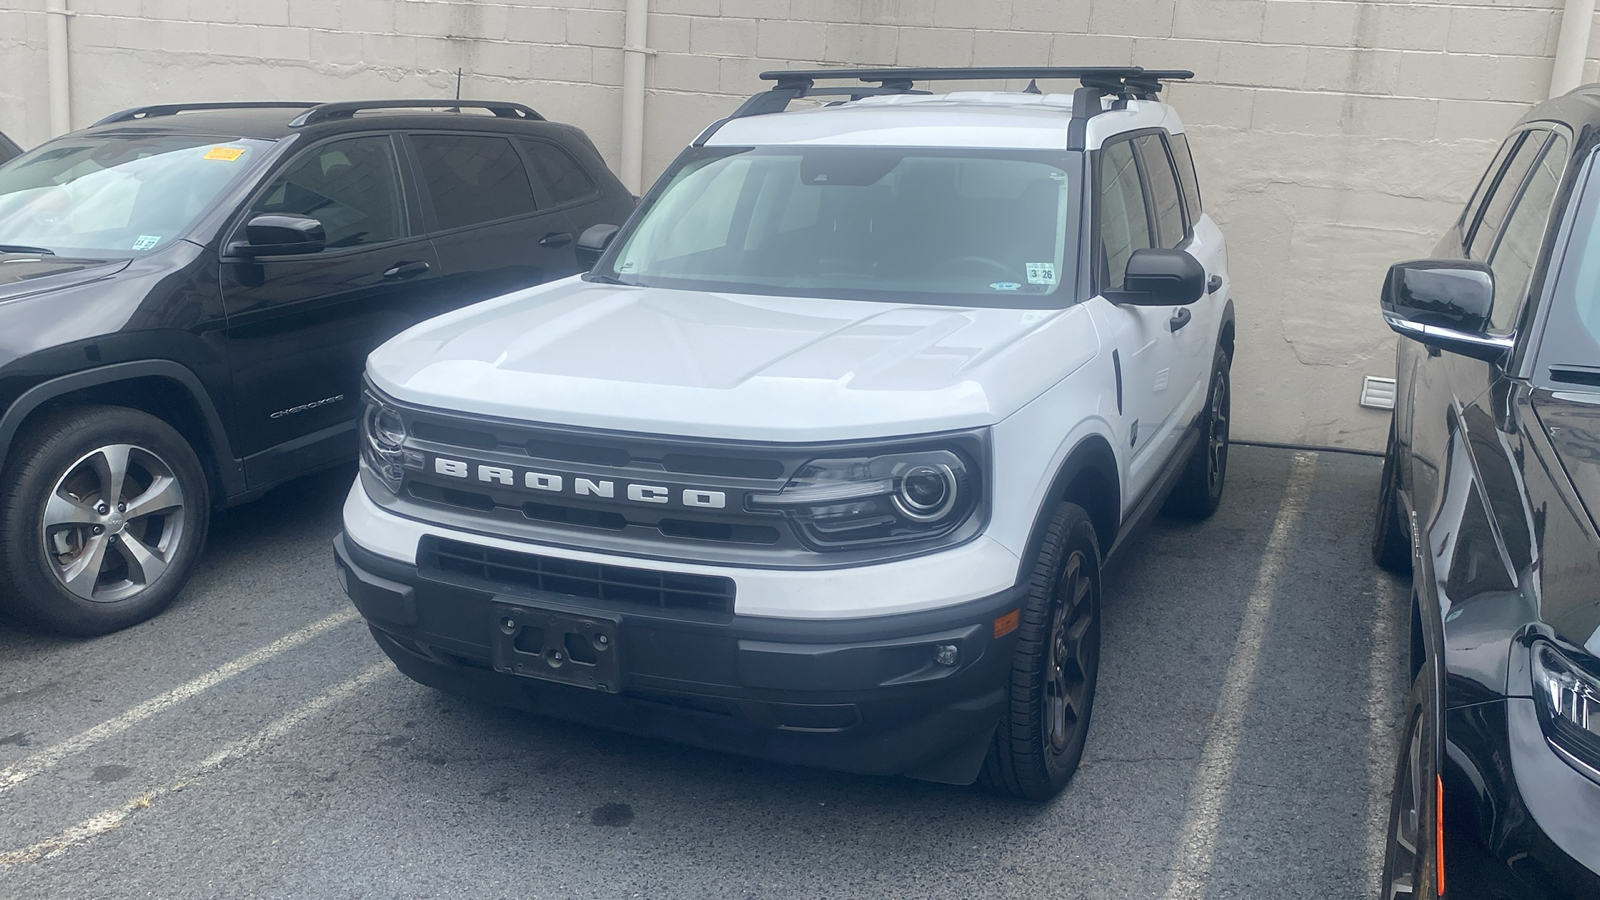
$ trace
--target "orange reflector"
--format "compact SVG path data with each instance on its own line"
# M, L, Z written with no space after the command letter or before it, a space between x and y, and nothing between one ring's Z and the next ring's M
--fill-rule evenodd
M993 633L995 638L1001 638L1015 631L1019 627L1020 609L1010 612L995 619Z
M1442 897L1445 893L1444 825L1443 811L1444 795L1441 776L1436 775L1436 822L1435 849L1437 872L1437 895Z

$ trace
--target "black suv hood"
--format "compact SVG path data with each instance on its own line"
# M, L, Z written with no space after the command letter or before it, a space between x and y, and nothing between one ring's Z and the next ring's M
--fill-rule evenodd
M1535 392L1532 399L1535 410L1566 473L1596 528L1600 531L1600 393L1540 390Z
M109 276L127 267L131 261L127 259L103 259L24 255L0 253L0 302L31 295L70 287Z

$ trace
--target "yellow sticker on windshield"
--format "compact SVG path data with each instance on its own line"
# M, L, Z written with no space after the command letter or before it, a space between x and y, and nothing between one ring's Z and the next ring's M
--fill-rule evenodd
M239 159L245 152L244 148L226 147L212 147L203 157L203 159L210 160L235 161Z

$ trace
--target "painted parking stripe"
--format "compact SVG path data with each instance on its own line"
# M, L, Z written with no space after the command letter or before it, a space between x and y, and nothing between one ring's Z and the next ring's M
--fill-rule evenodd
M176 778L173 783L131 799L123 805L105 810L78 823L51 837L25 848L0 853L0 870L58 855L75 846L119 827L131 816L149 807L159 798L221 768L229 762L255 753L277 740L315 714L396 670L389 662L383 662L369 667L356 676L334 687L247 737L229 744L205 759L194 768Z
M1246 710L1253 688L1265 631L1291 541L1303 513L1315 471L1315 456L1298 452L1293 457L1289 477L1247 604L1190 794L1171 864L1164 900L1193 900L1203 895L1213 863L1221 812L1227 800L1242 738Z
M106 739L121 733L156 714L182 703L235 676L340 626L353 622L359 617L355 610L349 609L330 615L219 667L163 694L145 701L124 713L37 753L0 772L0 794Z

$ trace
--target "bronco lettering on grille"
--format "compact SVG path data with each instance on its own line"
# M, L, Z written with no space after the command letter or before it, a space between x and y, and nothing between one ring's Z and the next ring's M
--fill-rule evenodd
M451 478L572 496L589 496L604 499L618 499L617 481L584 477L567 477L562 475L490 465L436 457L433 464L434 474ZM657 485L624 483L622 498L630 502L652 504L669 504L673 498L673 488ZM678 499L684 507L708 509L725 509L727 501L726 492L720 491L686 488L679 493Z

